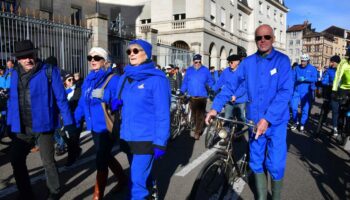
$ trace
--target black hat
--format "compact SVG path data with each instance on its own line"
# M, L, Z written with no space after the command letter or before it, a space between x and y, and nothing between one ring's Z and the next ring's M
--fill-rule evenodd
M12 55L16 57L18 57L28 55L35 53L37 53L38 49L33 47L35 46L33 44L30 40L25 40L17 42L16 42L14 46L14 53Z
M195 54L193 57L193 61L197 60L201 60L202 56L199 54Z
M227 57L227 60L228 62L233 61L237 61L241 60L242 56L238 55L231 55Z
M64 82L69 78L73 78L74 80L74 76L72 74L68 73L64 76Z
M337 55L335 55L331 57L330 60L332 62L340 63L341 60L339 56Z

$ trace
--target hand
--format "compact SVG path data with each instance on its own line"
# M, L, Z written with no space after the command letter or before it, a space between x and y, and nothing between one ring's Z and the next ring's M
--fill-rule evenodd
M156 147L154 147L153 151L154 149L154 159L157 160L161 158L161 157L165 155L165 150L160 149Z
M92 97L102 99L104 94L104 89L100 88L96 89L95 88L92 92Z
M256 127L255 139L258 139L259 136L265 133L267 129L269 124L267 120L263 119L261 119L258 123Z
M231 98L231 102L235 102L236 100L236 96L232 96Z
M111 103L111 111L114 112L121 109L122 105L123 105L123 101L120 99L113 99Z
M302 76L298 78L298 81L302 82L305 81L305 77Z
M206 124L209 125L211 121L211 118L215 117L217 115L217 111L213 109L209 111L206 116L205 121Z

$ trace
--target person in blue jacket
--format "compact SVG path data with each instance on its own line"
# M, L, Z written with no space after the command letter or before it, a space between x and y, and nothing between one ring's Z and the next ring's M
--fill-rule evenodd
M187 92L187 95L190 96L190 108L192 112L192 119L195 125L194 136L194 140L199 140L200 136L201 136L203 131L205 114L206 110L206 106L208 94L208 90L212 90L211 89L214 84L214 81L211 75L209 70L206 66L202 65L202 57L199 53L193 56L193 65L188 67L183 81L181 89L181 93L183 94Z
M138 39L130 41L127 51L130 63L124 69L125 73L121 77L117 89L118 97L112 102L112 110L117 110L121 108L117 106L122 104L121 111L121 115L120 142L121 148L127 155L130 165L131 186L130 193L130 199L135 200L147 199L149 195L148 186L151 186L150 181L150 175L154 160L158 159L165 154L168 139L170 135L170 87L169 82L165 74L160 70L156 69L156 65L152 60L152 45L145 40Z
M107 183L108 175L108 168L110 168L118 180L118 184L114 188L115 191L121 190L127 183L127 178L123 171L123 169L119 162L115 159L111 152L114 142L107 128L106 122L102 105L102 103L110 104L111 100L115 98L116 94L115 90L119 79L119 76L112 73L111 63L109 59L108 52L104 49L100 47L92 47L89 52L87 57L90 67L90 71L83 83L81 89L81 96L79 100L78 105L74 112L77 125L80 125L82 120L85 119L87 127L91 132L95 147L96 155L96 171L97 169L93 198L95 200L102 199L104 195L104 191Z
M18 64L12 72L11 77L9 104L7 123L11 128L13 135L10 151L10 159L14 175L19 192L19 199L36 199L32 190L29 175L26 164L26 159L31 149L35 146L36 140L40 147L40 155L47 179L46 184L49 190L49 195L47 199L59 199L60 185L58 171L55 163L53 134L58 125L58 110L60 111L65 129L69 133L75 131L75 124L69 108L65 92L58 69L53 67L52 71L51 82L46 72L47 68L47 64L41 62L37 57L37 50L30 40L24 40L16 43L13 55L18 59Z
M254 173L255 182L257 191L257 199L267 199L267 183L266 176L264 172L266 168L272 179L271 183L272 199L280 199L280 196L286 163L287 147L286 140L288 119L289 121L288 103L291 97L293 89L293 83L291 73L290 61L288 56L274 49L272 45L275 40L273 30L270 26L265 24L258 27L255 32L255 39L258 51L254 54L245 58L239 66L237 72L244 80L242 89L237 89L236 92L240 93L246 90L248 97L246 113L247 120L252 121L256 124L256 130L250 129L249 131L250 159L249 163L250 167ZM211 118L217 114L225 103L230 99L234 91L230 83L227 88L225 86L215 99L213 103L212 109L207 115L205 120L208 125Z
M227 59L229 66L222 72L220 77L219 79L212 88L215 93L217 93L224 87L226 87L226 85L231 83L234 88L233 90L236 91L239 86L240 86L242 81L244 80L240 78L236 72L239 66L239 64L242 59L242 57L238 55L231 55L227 57ZM245 102L247 101L247 97L246 93L244 93L240 96L233 95L230 100L226 103L225 108L225 116L223 117L231 119L233 116L237 117L237 120L245 122ZM243 128L241 125L237 127L239 130ZM224 125L229 128L229 122Z
M317 71L314 66L310 64L310 59L308 54L303 54L301 57L301 63L294 71L295 76L294 77L294 91L293 96L291 102L293 121L291 128L291 130L296 130L299 124L298 115L298 107L300 103L301 108L300 127L300 131L304 132L304 127L308 119L309 110L313 100L313 93L315 88L315 84L317 80Z
M338 136L338 125L339 107L339 103L336 99L332 98L332 91L333 83L335 76L338 64L339 64L341 60L339 56L335 55L330 58L330 63L328 68L324 73L322 80L323 93L324 101L325 99L324 104L328 104L332 111L332 118L333 134L334 136ZM327 112L325 114L327 117Z

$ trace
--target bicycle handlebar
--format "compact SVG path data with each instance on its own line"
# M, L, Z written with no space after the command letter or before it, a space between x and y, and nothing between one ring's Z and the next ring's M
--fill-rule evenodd
M219 116L215 116L215 118L225 121L234 123L235 124L239 124L244 125L250 127L255 127L255 126L254 122L250 121L248 122L244 122L236 120L229 119Z

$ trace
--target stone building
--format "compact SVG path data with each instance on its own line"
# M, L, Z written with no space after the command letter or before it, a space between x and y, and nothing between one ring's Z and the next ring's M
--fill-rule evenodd
M330 34L334 36L333 49L333 54L335 55L339 55L340 57L344 57L346 52L346 48L350 43L350 31L339 27L333 26L332 26L322 31L325 33L326 33Z
M305 53L309 54L310 58L310 62L315 66L324 66L329 65L329 61L330 57L334 55L333 49L334 37L333 35L327 33L321 32L322 33L316 32L307 32L303 37L303 53Z

